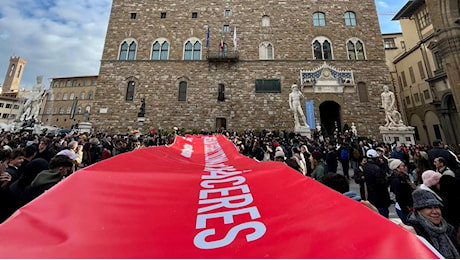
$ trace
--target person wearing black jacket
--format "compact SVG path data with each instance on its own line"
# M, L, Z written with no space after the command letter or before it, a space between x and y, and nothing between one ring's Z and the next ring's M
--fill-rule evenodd
M390 159L389 167L393 172L390 178L390 191L394 193L396 198L396 204L395 206L396 212L403 223L406 224L407 215L410 213L413 206L412 193L416 188L415 184L411 182L407 170L406 166L401 160L397 159Z
M382 169L376 162L378 160L378 156L377 152L373 149L369 149L366 153L368 159L367 163L363 166L363 170L367 192L367 200L376 207L381 215L389 219L389 210L388 208L391 204L388 188L388 182L386 177L386 173Z

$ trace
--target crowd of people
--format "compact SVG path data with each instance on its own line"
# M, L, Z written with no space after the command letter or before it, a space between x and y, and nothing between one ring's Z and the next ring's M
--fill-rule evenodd
M361 202L385 217L389 218L389 207L393 204L405 228L425 238L446 258L459 258L460 246L460 163L456 155L458 151L452 147L445 146L441 141L435 141L432 146L389 144L359 139L347 132L331 138L318 138L317 134L311 139L291 132L262 130L257 132L250 130L239 133L235 131L221 130L212 132L202 130L200 134L222 134L234 143L241 154L259 161L278 161L315 180ZM16 133L6 132L0 133L0 205L0 222L4 221L15 211L61 181L65 177L82 168L119 154L145 147L152 146L168 145L174 142L176 133L162 133L153 132L147 135L128 134L124 135L112 135L101 133L34 134L27 132ZM359 195L349 190L349 181L355 181L360 187ZM340 162L342 174L338 172Z

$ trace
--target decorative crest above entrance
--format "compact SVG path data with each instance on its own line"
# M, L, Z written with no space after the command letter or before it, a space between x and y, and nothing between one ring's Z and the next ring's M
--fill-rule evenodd
M324 62L322 66L312 70L304 70L300 71L301 80L301 84L305 92L322 93L343 93L345 87L349 86L354 87L353 71L342 71L335 68L331 66Z

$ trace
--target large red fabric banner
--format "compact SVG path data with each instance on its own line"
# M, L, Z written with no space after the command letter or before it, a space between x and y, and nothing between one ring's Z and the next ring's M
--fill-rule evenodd
M234 145L223 136L178 136L171 147L150 147L119 155L76 172L18 211L0 226L0 257L5 258L437 258L417 237L358 203L293 170L280 162L258 162L239 154Z

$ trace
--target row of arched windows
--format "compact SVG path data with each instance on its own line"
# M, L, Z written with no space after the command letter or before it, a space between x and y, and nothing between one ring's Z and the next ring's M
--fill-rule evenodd
M70 94L68 93L58 93L55 95L53 94L49 95L49 100L74 100L75 98L75 93L71 92ZM89 100L93 99L93 91L90 91L86 94L85 92L81 92L79 96L79 98L80 100L89 99Z
M69 107L65 108L66 107L60 107L55 110L55 112L58 114L71 114L71 109L73 108ZM77 108L75 112L77 114L82 114L83 112L82 107L77 107ZM48 113L46 114L52 114L53 112L53 108L51 107L49 107L46 112ZM87 105L84 111L86 111L90 112L91 108L91 106L89 105Z
M366 83L360 81L357 85L357 90L359 97L360 102L369 102L369 100ZM187 95L187 89L188 85L187 81L180 81L178 85L178 101L186 101ZM136 83L133 81L129 81L128 84L126 94L126 101L131 101L133 100ZM225 101L225 84L218 84L217 91L217 101L221 102ZM70 110L68 112L70 115Z
M314 39L311 44L313 58L321 60L330 60L334 59L332 41L326 37L320 36ZM365 48L363 41L354 37L346 40L347 56L349 60L362 60L366 59ZM202 45L199 39L193 38L185 41L183 52L183 60L201 60ZM170 45L166 39L162 38L157 40L152 44L151 55L151 60L165 60L169 59L169 47ZM135 60L136 58L137 45L135 39L126 39L121 45L119 57L120 60ZM270 59L274 59L274 47L272 43L268 42L263 42L259 44L259 59L263 60ZM224 43L223 53L227 52L228 48L226 43ZM126 46L134 46L133 48Z

